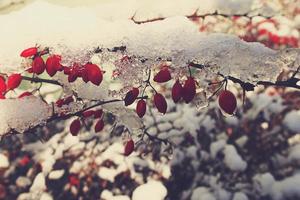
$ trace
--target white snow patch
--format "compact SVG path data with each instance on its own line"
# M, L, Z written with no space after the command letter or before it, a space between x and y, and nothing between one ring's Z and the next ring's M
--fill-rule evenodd
M150 181L145 184L139 186L133 191L132 200L142 200L140 199L149 200L162 200L166 197L167 193L167 189L165 187L161 182L152 180L154 181Z
M244 171L246 169L247 165L247 164L240 156L237 152L234 146L232 145L226 145L224 151L225 156L224 161L227 167L232 170L235 171Z

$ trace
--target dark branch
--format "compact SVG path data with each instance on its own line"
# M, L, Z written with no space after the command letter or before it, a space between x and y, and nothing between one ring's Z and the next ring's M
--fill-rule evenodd
M47 83L57 85L62 86L62 84L55 80L46 79L34 77L30 77L22 76L22 80L28 81L36 83Z

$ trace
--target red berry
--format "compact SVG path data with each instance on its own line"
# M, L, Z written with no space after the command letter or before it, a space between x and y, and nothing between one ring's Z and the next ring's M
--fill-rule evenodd
M64 103L64 99L58 99L56 102L57 107L62 107Z
M171 80L171 75L169 69L166 67L165 67L159 71L154 77L153 79L155 82L162 83L166 82L170 80Z
M81 123L79 119L77 119L73 121L70 126L70 132L73 136L77 136L79 132L81 127Z
M139 100L136 106L136 111L137 115L141 118L145 115L146 111L146 104L145 100L141 99L142 100Z
M8 90L12 90L18 87L20 84L22 80L22 76L19 74L13 74L9 76L7 80L7 88Z
M38 56L34 58L32 65L32 69L33 73L36 73L38 75L43 73L45 69L45 64L43 59L39 56Z
M36 47L32 47L27 49L26 49L22 51L20 55L21 57L25 57L25 58L33 56L37 54L38 50Z
M18 98L23 98L29 96L33 95L32 94L31 92L26 92L28 91L25 92L18 96Z
M236 109L237 105L237 101L236 98L233 93L227 90L225 90L221 92L219 96L219 105L222 110L228 114L232 115Z
M86 69L84 68L81 72L81 76L82 80L86 83L89 82L88 74Z
M77 69L73 69L72 71L71 69L71 72L68 76L68 82L71 82L69 83L76 81L77 77L78 79L78 74L76 70Z
M98 120L95 126L95 131L96 133L102 131L104 127L104 122L101 118L100 120Z
M5 97L1 92L0 95L0 99L5 99Z
M134 150L134 141L131 139L127 141L125 147L124 152L124 156L129 156Z
M185 82L183 89L183 98L186 103L188 103L192 101L196 94L196 83L193 77L189 77Z
M1 75L0 77L0 92L1 94L6 91L7 87L5 81L5 80Z
M71 68L69 67L63 67L63 71L65 75L69 75L71 72Z
M94 115L95 111L91 110L90 110L83 112L82 115L85 119L86 118L93 116L91 115Z
M57 55L53 55L49 57L48 58L46 62L46 70L47 72L51 77L55 75L57 71L63 70L62 69L62 67L60 63L61 59L61 57Z
M67 105L74 101L73 97L71 96L69 96L64 99L64 104Z
M102 81L103 77L102 71L101 70L98 66L94 64L89 63L85 65L85 69L87 73L88 80L92 82L94 84L98 86L99 86Z
M80 185L80 181L77 176L73 175L69 176L69 181L70 185L77 187L81 186Z
M156 93L154 96L154 103L159 112L165 114L167 109L167 103L164 97L160 93Z
M100 118L101 118L103 114L103 110L101 109L97 110L94 112L94 117L95 119Z
M125 105L126 106L130 105L135 101L139 94L139 92L138 88L134 88L128 92L127 93L124 99Z
M178 79L173 86L172 89L172 98L175 103L179 102L182 97L183 92L183 88Z

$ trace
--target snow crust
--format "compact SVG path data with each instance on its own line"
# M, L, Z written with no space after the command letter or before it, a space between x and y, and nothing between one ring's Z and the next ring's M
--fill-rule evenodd
M237 152L234 146L232 145L226 145L224 151L225 156L224 161L228 168L234 171L244 171L246 169L247 165L247 164L240 156Z
M20 99L8 99L0 101L0 136L7 133L11 130L14 130L21 133L25 130L36 125L41 124L51 115L51 109L48 105L38 98L33 96Z
M149 60L144 63L133 62L132 66L151 66L158 63L157 58L164 60L171 59L174 68L184 67L191 61L201 64L208 64L212 66L211 72L219 71L225 74L231 74L244 80L254 81L264 77L268 80L274 80L277 75L286 64L278 60L276 52L258 43L247 43L234 36L225 34L208 34L199 33L198 28L188 19L177 15L184 14L175 9L166 9L171 4L179 6L172 1L156 4L149 0L150 5L158 5L163 10L158 10L155 16L163 16L157 14L166 12L165 16L175 16L160 21L138 25L127 19L119 18L113 21L105 19L99 14L99 10L104 9L103 5L93 10L86 7L69 8L50 4L45 2L37 1L20 10L7 15L0 16L0 23L3 24L0 42L1 47L0 54L1 71L14 71L21 68L22 59L18 56L22 50L37 44L43 47L50 47L51 53L61 53L64 65L70 65L75 62L85 63L93 57L93 50L98 47L105 48L112 48L116 46L126 46L126 54L135 56L137 58L145 58ZM228 6L234 12L243 13L249 10L250 0L224 2L220 0L212 1L206 4L201 2L201 6L194 0L188 3L179 0L179 5L183 4L189 7L182 10L191 10L208 5L205 11L218 9L226 11ZM112 56L105 53L99 55L100 59L112 62L116 61L116 55ZM152 13L147 17L147 13L152 12L152 8L145 6L149 12L139 8L136 14L143 13L145 18L152 17ZM242 9L236 5L243 5ZM168 14L168 10L175 12ZM205 12L201 9L197 12ZM143 6L148 4L144 2Z

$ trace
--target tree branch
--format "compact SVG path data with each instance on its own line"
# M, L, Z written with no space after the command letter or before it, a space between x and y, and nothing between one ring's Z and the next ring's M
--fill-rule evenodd
M22 80L28 81L36 83L47 83L56 85L63 86L61 83L55 80L45 79L41 78L33 77L22 76Z

